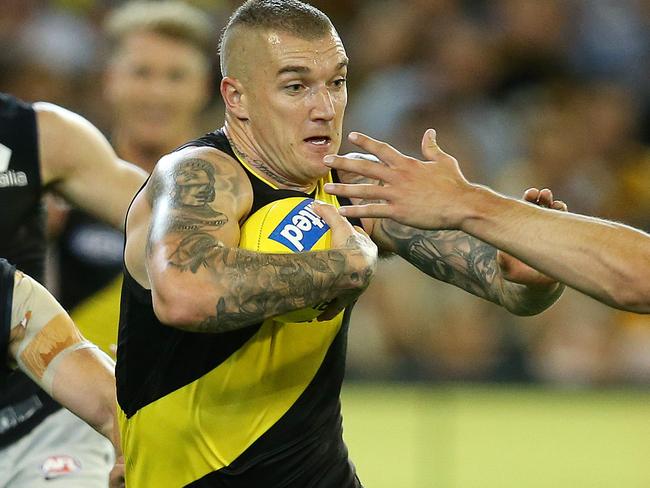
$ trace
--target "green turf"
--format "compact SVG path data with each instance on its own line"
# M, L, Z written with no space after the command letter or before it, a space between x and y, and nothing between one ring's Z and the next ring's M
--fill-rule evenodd
M343 394L344 434L353 461L366 488L643 488L650 487L650 392L630 391L562 391L538 389L494 388L461 388L347 385Z

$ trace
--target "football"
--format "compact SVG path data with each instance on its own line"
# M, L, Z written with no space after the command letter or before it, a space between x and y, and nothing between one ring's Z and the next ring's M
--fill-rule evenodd
M331 244L331 231L326 222L312 209L313 199L304 197L291 197L272 202L251 214L241 227L239 248L266 253L295 253L329 249ZM328 304L324 303L316 306L292 311L273 318L275 320L286 323L303 322L308 322L316 319Z

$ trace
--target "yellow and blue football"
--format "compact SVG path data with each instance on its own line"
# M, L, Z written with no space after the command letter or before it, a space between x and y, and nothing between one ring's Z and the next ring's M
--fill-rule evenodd
M312 209L313 199L304 197L291 197L272 202L250 215L241 227L239 248L266 253L296 253L330 249L331 244L331 232L328 224ZM327 304L320 304L313 307L309 307L293 311L274 317L274 320L287 323L308 322L316 319L322 312Z

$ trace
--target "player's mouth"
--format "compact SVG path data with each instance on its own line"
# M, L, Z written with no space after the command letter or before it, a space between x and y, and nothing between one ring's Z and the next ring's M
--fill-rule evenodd
M328 148L331 143L331 138L328 136L313 136L304 139L304 141L315 148L319 149L324 148Z

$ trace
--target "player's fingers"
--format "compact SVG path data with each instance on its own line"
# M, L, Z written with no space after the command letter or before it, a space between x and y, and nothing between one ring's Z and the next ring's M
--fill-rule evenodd
M525 191L523 196L524 200L532 203L536 203L539 195L539 189L533 187L531 188L530 188Z
M439 160L440 156L447 155L439 146L437 142L437 134L435 130L430 128L426 130L423 136L421 144L421 149L422 153L426 160L433 161Z
M564 212L568 211L568 207L566 203L562 201L558 200L555 200L552 205L551 208L556 209L554 210L564 211Z
M388 197L389 189L385 187L373 184L351 184L329 183L324 185L324 190L328 193L339 196L350 198L358 198L366 200L386 200Z
M351 142L365 151L376 156L384 163L390 167L398 166L405 156L386 142L379 141L359 132L351 132L348 138Z
M390 170L383 164L355 157L347 156L326 155L323 160L324 164L330 167L361 175L369 178L386 181L390 178Z
M337 210L333 205L320 201L316 200L312 207L317 214L325 221L333 232L340 230L351 232L353 229L351 225Z
M551 190L547 188L543 188L545 189L540 190L537 202L538 204L539 205L545 207L550 208L553 202L553 195Z
M392 209L387 203L374 203L371 204L343 206L338 209L340 214L348 218L391 218L392 214Z

